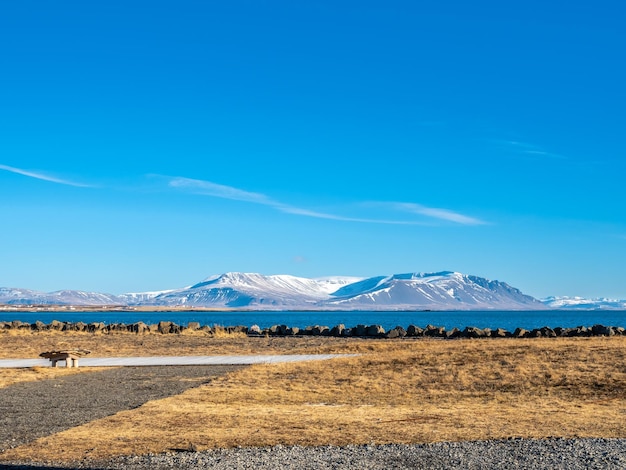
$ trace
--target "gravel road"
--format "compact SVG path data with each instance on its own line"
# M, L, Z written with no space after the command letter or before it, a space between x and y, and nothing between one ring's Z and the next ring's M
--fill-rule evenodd
M105 469L109 470L126 469L144 470L151 469L206 469L221 470L244 469L301 470L336 469L380 470L397 469L467 469L471 470L488 469L561 469L565 470L614 469L626 469L626 439L558 439L536 440L514 439L512 440L430 444L424 445L375 445L335 447L292 447L280 446L254 449L248 448L199 452L183 452L119 458L97 464L85 462L71 466L13 465L0 466L9 470L45 468Z
M0 451L21 445L41 437L49 435L111 415L123 410L135 408L148 401L175 395L209 381L212 377L240 368L236 366L180 366L178 367L126 367L98 370L60 377L53 379L19 383L5 388L0 388Z

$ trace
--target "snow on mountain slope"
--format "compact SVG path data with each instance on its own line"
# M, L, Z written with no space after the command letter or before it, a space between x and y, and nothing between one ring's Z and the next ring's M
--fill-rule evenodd
M621 300L602 298L591 299L580 297L574 297L562 296L560 297L552 296L541 300L547 308L554 309L578 309L582 310L593 309L620 310L626 310L626 300Z
M411 273L380 276L365 279L344 277L334 277L311 279L285 275L263 275L256 273L242 273L232 272L210 277L190 287L164 293L142 303L153 305L180 305L262 309L297 308L318 309L322 308L343 309L455 309L538 309L546 307L535 299L504 283L454 272L445 271L437 273Z
M27 289L2 287L0 290L0 304L15 305L31 304L30 300L39 296L44 295L44 293L32 290Z
M256 273L246 273L230 272L217 276L213 276L198 284L191 287L191 289L204 287L221 288L239 288L248 291L255 291L278 295L291 294L318 297L324 297L327 293L323 287L323 284L313 279L297 277L289 275L264 275Z
M350 281L339 278L326 278L319 280L297 277L289 275L263 275L256 273L248 273L231 272L220 275L212 276L199 283L187 288L176 290L155 297L148 303L169 305L180 304L198 306L251 307L307 307L327 298L329 291L335 290L335 286L343 285Z
M322 277L313 279L326 294L331 294L335 292L339 289L345 286L361 281L364 278L356 277L350 277L332 276L327 277Z
M585 299L578 297L551 297L541 302L502 282L450 271L433 273L408 273L366 278L336 276L312 279L286 275L264 275L256 273L230 272L210 277L196 284L178 289L154 292L127 293L117 296L106 294L68 290L46 293L26 289L0 288L0 304L29 305L73 305L77 306L118 305L224 307L231 308L247 308L256 310L321 309L354 310L358 309L377 310L476 310L499 309L503 310L538 309L626 309L626 301L603 299Z
M160 295L168 293L174 290L164 290L162 291L145 292L135 293L127 293L121 294L117 296L123 303L130 304L135 304L144 302L149 301Z
M333 294L334 299L327 302L327 304L346 308L370 308L435 309L468 309L540 309L546 307L537 300L502 282L447 271L435 273L416 273L398 274L386 277L374 277L346 286Z
M115 295L71 290L64 290L48 293L25 289L7 288L0 288L0 303L11 305L65 305L88 306L111 305L119 305L127 303Z

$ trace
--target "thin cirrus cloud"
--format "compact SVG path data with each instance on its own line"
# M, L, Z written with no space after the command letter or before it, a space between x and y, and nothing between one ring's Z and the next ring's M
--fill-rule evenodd
M447 209L427 207L416 203L397 203L385 203L391 208L402 211L446 221L464 225L482 225L487 223L479 219L461 214Z
M417 221L378 219L341 216L292 206L273 199L263 194L246 191L241 189L204 180L200 180L182 177L174 177L169 179L168 186L175 189L195 194L233 200L253 203L271 207L281 212L315 218L341 221L401 225L424 225L424 222ZM478 225L486 223L481 220L460 214L446 209L432 208L412 203L378 203L379 206L398 211L406 212L430 218L463 225Z
M408 222L367 219L347 217L314 211L302 208L295 207L272 199L264 194L246 191L241 189L204 180L200 180L183 177L174 177L169 180L168 185L169 187L199 195L203 195L226 199L253 203L271 207L282 212L291 214L323 219L357 222L397 224L405 224Z
M9 172L36 179L54 183L59 184L77 187L92 187L91 185L75 182L64 179L58 178L44 174L45 173L31 171L9 166L7 165L0 164L0 170L8 171Z
M567 160L567 157L556 153L550 152L536 145L525 142L513 140L494 140L493 143L507 148L514 151L517 154L561 160Z

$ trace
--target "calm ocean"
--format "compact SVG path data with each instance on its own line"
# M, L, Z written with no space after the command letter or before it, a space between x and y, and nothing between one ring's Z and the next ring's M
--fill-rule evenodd
M261 312L239 311L217 312L24 312L0 312L0 321L10 321L17 320L32 323L38 320L48 324L53 320L75 322L133 323L141 321L149 325L167 320L183 326L192 321L211 326L257 325L263 328L278 324L302 328L311 325L322 325L331 327L340 324L351 327L361 324L381 324L386 330L399 325L405 328L411 324L423 327L430 324L448 329L455 327L462 329L467 326L501 328L511 331L518 327L529 329L546 326L553 327L574 327L582 325L589 326L596 324L626 327L626 311L560 311L440 311L418 312L396 311L361 311L307 312L299 311Z

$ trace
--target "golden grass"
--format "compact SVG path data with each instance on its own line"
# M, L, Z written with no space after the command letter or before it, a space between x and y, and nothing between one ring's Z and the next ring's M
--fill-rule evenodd
M64 332L55 331L33 332L29 330L0 330L0 359L11 358L38 358L42 351L66 348L90 350L92 357L171 355L256 354L290 354L339 351L344 349L347 343L362 341L337 338L311 337L292 337L288 338L268 337L248 337L244 334L230 334L220 330L213 335L200 331L186 331L181 334L161 334L157 333L139 334L122 332L102 333Z
M78 369L74 368L69 369L64 367L53 368L49 367L35 367L31 368L14 369L10 368L0 368L0 388L6 387L21 382L40 380L59 377L61 376L74 374L79 372L86 372L90 371L90 368L82 368Z
M308 344L311 350L331 350L335 352L362 352L362 356L328 361L254 366L240 370L174 397L150 402L139 408L122 412L6 452L2 459L62 459L101 458L122 454L156 452L193 445L198 448L292 444L309 445L363 443L409 443L523 437L626 437L626 337L607 338L536 339L522 340L409 340L398 341L362 340ZM294 342L284 338L285 349L293 347ZM307 347L307 340L302 340L299 347Z

